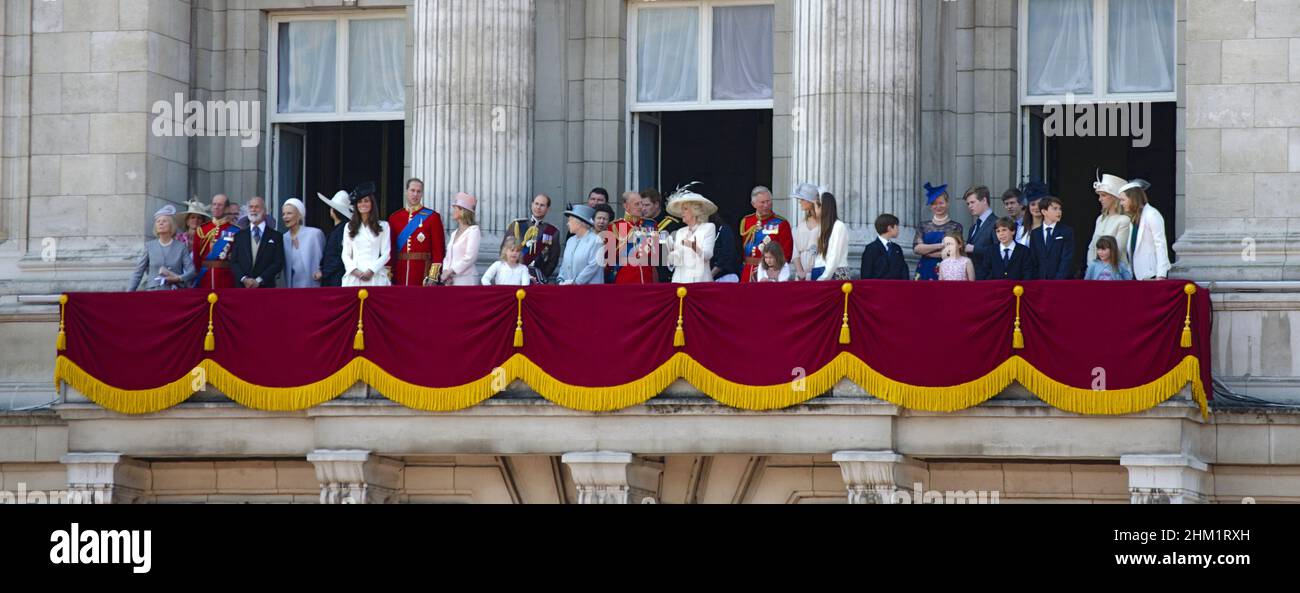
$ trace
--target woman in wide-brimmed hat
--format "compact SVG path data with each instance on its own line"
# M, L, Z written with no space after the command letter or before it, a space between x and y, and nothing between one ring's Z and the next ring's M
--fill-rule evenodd
M677 231L671 238L669 260L675 269L672 279L672 283L700 283L713 281L711 261L717 236L717 230L714 224L709 222L709 217L717 211L716 205L700 194L683 189L679 191L670 198L667 208L670 214L681 219L686 226Z
M176 240L187 246L192 246L197 236L197 232L200 227L212 218L205 206L196 200L192 200L187 203L187 210L179 213L175 216L174 225L177 232Z
M1099 176L1093 187L1101 206L1101 212L1096 221L1085 262L1085 267L1097 259L1097 242L1102 236L1126 237L1130 235L1132 222L1122 209L1119 196L1123 193L1122 188L1129 182L1116 176L1107 174ZM1113 263L1129 263L1128 244L1124 243L1111 257L1116 258Z
M444 285L463 286L474 286L480 284L480 276L475 266L481 241L481 231L476 221L477 197L461 191L453 199L453 210L452 217L458 225L452 235L445 261L441 270L441 280Z

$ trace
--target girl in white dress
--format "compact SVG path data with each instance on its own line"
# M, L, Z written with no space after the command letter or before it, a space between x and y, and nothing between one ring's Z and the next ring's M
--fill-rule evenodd
M481 231L475 220L476 198L469 194L462 192L454 196L452 216L458 226L449 243L446 258L442 268L441 277L443 285L462 286L472 286L479 285L479 274L476 268L476 261L481 240Z
M389 286L390 282L385 268L390 256L390 235L387 223L378 219L374 199L370 194L359 198L354 197L353 204L355 215L349 222L345 233L342 257L344 265L345 273L342 283L342 287L381 286Z
M499 261L493 263L482 277L482 284L486 286L490 285L505 286L528 286L531 280L528 267L521 263L522 252L517 240L512 236L507 236L503 243Z
M754 282L788 282L793 281L791 265L785 261L783 249L776 241L763 246L763 262L755 270Z
M680 189L669 201L667 208L670 214L681 218L686 226L675 233L671 240L669 258L671 264L675 266L672 282L679 284L713 282L711 261L717 236L717 227L708 221L708 217L717 211L717 207L711 201L699 194Z

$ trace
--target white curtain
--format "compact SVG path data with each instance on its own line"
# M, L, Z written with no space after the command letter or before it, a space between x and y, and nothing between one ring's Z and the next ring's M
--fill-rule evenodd
M281 24L279 29L278 84L278 109L280 113L314 113L335 111L335 99L336 21L297 21Z
M637 18L638 40L637 50L638 88L638 102L692 102L698 100L698 67L699 9L693 8L671 8L639 9Z
M773 98L773 74L774 70L773 51L774 35L773 31L774 5L760 6L720 7L713 9L712 100L763 100Z
M1109 0L1109 28L1108 85L1111 93L1174 92L1175 65L1174 50L1175 9L1174 0Z
M1028 95L1062 95L1068 93L1087 94L1093 92L1093 0L1030 0L1029 6L1026 80Z
M351 111L372 112L402 111L404 107L403 73L405 68L405 21L400 19L364 19L349 21L349 107Z

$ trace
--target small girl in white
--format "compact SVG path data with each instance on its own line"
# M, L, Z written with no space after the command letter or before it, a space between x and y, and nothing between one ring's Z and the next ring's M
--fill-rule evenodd
M778 242L773 241L764 245L761 249L763 253L762 263L756 268L754 282L788 282L792 280L792 267L786 262L783 249Z
M493 263L481 278L482 285L514 286L528 286L531 280L528 268L521 263L521 248L514 236L507 236L502 246L499 261Z

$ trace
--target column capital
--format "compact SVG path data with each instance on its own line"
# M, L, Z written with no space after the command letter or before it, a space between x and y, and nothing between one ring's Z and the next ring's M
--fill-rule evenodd
M316 476L321 487L320 504L383 504L395 502L401 485L401 474L404 464L400 461L373 455L370 451L358 450L317 450L308 454L307 460L314 465Z
M578 493L578 504L622 504L637 503L658 497L659 483L664 464L647 460L625 452L596 451L566 453L560 458L569 468Z
M74 452L63 455L59 461L67 467L68 487L74 502L85 504L132 504L141 501L150 487L151 471L147 464L115 452L92 452L80 453Z
M895 502L895 494L900 488L905 490L913 485L928 482L928 473L923 464L893 451L842 451L832 454L832 460L840 466L845 484L848 491L848 503L853 504L889 504Z
M1121 456L1120 464L1129 470L1129 488L1132 504L1188 504L1208 502L1208 494L1213 491L1213 478L1208 464L1186 454L1138 454Z

